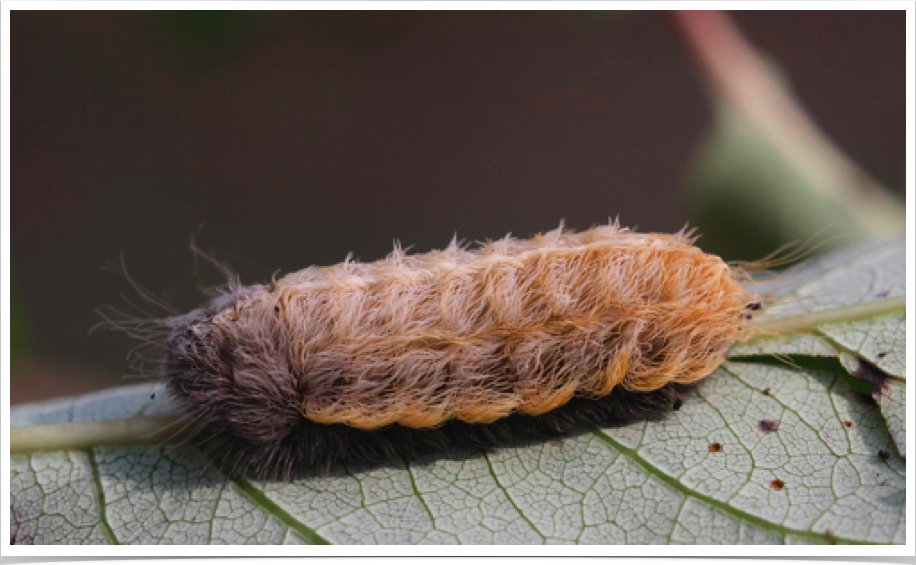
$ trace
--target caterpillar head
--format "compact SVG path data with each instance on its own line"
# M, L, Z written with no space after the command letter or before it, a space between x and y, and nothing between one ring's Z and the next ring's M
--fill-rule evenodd
M282 333L274 322L262 318L245 306L264 289L256 285L216 298L207 306L172 319L173 329L167 341L165 369L168 389L185 410L210 433L227 434L224 440L237 439L258 444L277 443L288 435L301 418L298 408L301 403L295 377L290 370L281 351Z

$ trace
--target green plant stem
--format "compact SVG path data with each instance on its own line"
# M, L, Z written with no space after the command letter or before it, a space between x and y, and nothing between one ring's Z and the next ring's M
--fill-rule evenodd
M785 334L802 333L810 333L816 331L818 327L827 324L846 322L888 314L906 310L906 296L900 296L871 302L781 319L756 323L752 326L750 335L745 341Z
M18 454L45 451L86 449L108 445L143 444L155 444L168 442L178 438L182 434L181 416L162 416L160 417L144 417L116 420L91 421L61 424L44 424L19 427L12 427L10 431L10 454Z

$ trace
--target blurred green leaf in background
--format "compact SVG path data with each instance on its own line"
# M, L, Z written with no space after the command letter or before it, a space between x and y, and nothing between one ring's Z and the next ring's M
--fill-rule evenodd
M777 66L766 59L744 37L727 15L716 12L674 12L673 17L706 79L716 118L688 173L688 220L704 234L701 246L728 259L757 260L788 243L813 240L819 251L841 248L856 242L897 234L905 229L904 203L851 160L818 128L793 96Z
M873 234L853 218L841 205L813 189L807 180L789 166L754 125L732 107L722 103L710 134L701 146L689 175L687 210L691 225L702 226L701 246L728 259L755 260L766 256L791 241L806 241L823 228L826 234L822 240L835 235L844 236L825 243L825 248L843 247L851 242L869 240Z

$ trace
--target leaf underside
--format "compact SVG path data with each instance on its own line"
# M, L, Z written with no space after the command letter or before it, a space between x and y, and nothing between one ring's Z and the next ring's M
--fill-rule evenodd
M132 446L18 455L11 458L11 534L17 543L115 543L228 544L483 543L714 544L905 543L905 311L821 327L812 333L769 338L735 346L729 361L701 383L679 410L662 420L611 428L590 428L557 440L502 447L488 452L455 449L435 458L392 461L376 469L336 468L329 475L303 478L287 483L252 481L223 474L191 446ZM905 245L902 238L838 253L787 279L767 317L777 319L904 295ZM12 426L124 418L172 413L174 408L159 384L146 384L42 404L16 407L11 413ZM774 356L838 361L823 371L772 362ZM870 394L861 392L863 362L885 380Z

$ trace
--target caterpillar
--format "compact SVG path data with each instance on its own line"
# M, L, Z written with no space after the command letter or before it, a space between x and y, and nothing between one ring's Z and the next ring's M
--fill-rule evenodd
M445 249L412 255L397 247L386 259L366 264L349 259L331 267L310 267L264 284L242 286L236 279L201 309L160 320L166 334L161 369L169 392L199 432L195 436L202 447L248 474L289 477L300 471L342 463L374 463L399 455L409 456L453 445L486 447L520 437L539 437L566 432L578 425L612 423L657 417L679 407L684 388L710 374L723 360L727 349L741 336L759 303L745 287L747 272L697 248L691 231L668 234L632 232L614 222L577 233L561 227L524 241L510 237L469 247L454 240Z

